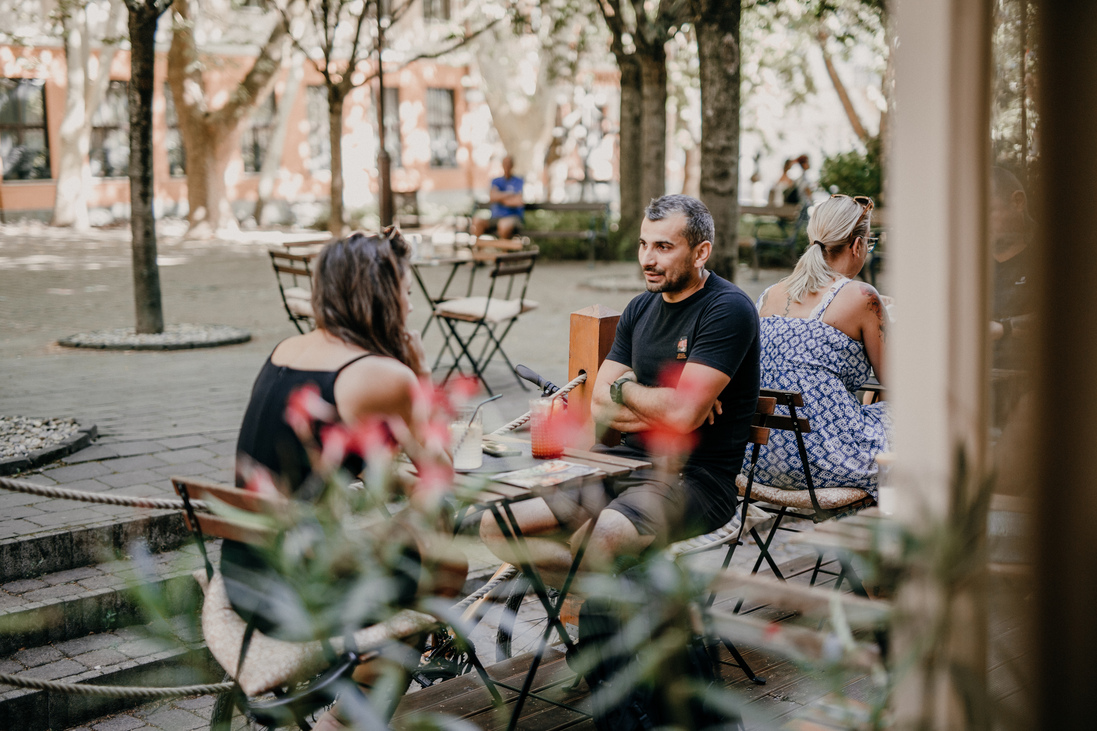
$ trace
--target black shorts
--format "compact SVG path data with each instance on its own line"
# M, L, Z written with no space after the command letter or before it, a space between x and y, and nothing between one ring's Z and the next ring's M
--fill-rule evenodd
M671 473L653 468L635 470L628 474L587 483L570 490L560 490L544 498L559 523L571 530L576 530L587 520L607 507L622 514L632 522L640 534L655 536L657 544L664 545L713 531L728 522L734 513L737 502L734 473L722 480L703 467L688 465L679 473ZM648 459L647 455L623 445L612 448L595 448L595 451L633 459Z
M518 235L523 230L524 222L522 216L512 215L495 218L491 218L488 223L484 231L485 234L497 234L500 221L510 220L514 222L513 235Z

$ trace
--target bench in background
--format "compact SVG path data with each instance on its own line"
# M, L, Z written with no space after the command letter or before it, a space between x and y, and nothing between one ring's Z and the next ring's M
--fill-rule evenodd
M587 241L589 258L592 263L596 257L596 248L599 242L605 243L608 239L610 215L611 215L609 202L575 202L571 203L525 203L525 212L542 211L557 213L588 213L588 224L586 229L554 230L544 230L532 228L528 223L521 228L520 234L534 241L543 240L575 239ZM490 202L476 201L470 216L469 225L478 212L490 210Z

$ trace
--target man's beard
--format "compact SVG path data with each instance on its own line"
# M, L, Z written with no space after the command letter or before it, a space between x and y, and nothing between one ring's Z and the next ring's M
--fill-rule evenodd
M645 282L647 291L655 293L675 293L685 290L690 284L690 278L691 270L687 267L675 272L663 271L654 268L650 269L644 269L645 272L649 271L664 276L663 282L657 284L649 282Z

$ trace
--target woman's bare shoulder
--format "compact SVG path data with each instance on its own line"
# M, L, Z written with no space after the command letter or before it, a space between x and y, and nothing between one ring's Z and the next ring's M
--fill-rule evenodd
M874 286L866 282L854 280L844 286L835 299L835 304L845 313L856 316L870 315L877 319L884 319L884 304L879 293Z
M784 304L787 298L787 290L783 279L768 288L763 292L760 298L759 313L764 316L775 312L774 307L777 302Z

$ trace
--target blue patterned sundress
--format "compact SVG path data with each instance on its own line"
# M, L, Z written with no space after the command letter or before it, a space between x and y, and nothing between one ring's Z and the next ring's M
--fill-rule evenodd
M805 318L769 316L760 319L761 355L761 387L800 391L805 405L797 414L809 417L812 431L804 436L814 487L858 487L876 496L878 468L874 457L888 449L889 419L885 402L862 406L854 394L871 376L871 368L863 344L822 320L825 310L848 280L843 278L834 283L818 306ZM768 444L762 446L755 474L756 482L788 489L807 489L793 432L773 430ZM749 465L749 452L742 471L745 475ZM787 407L777 406L777 412L787 414ZM760 309L765 292L756 304Z

